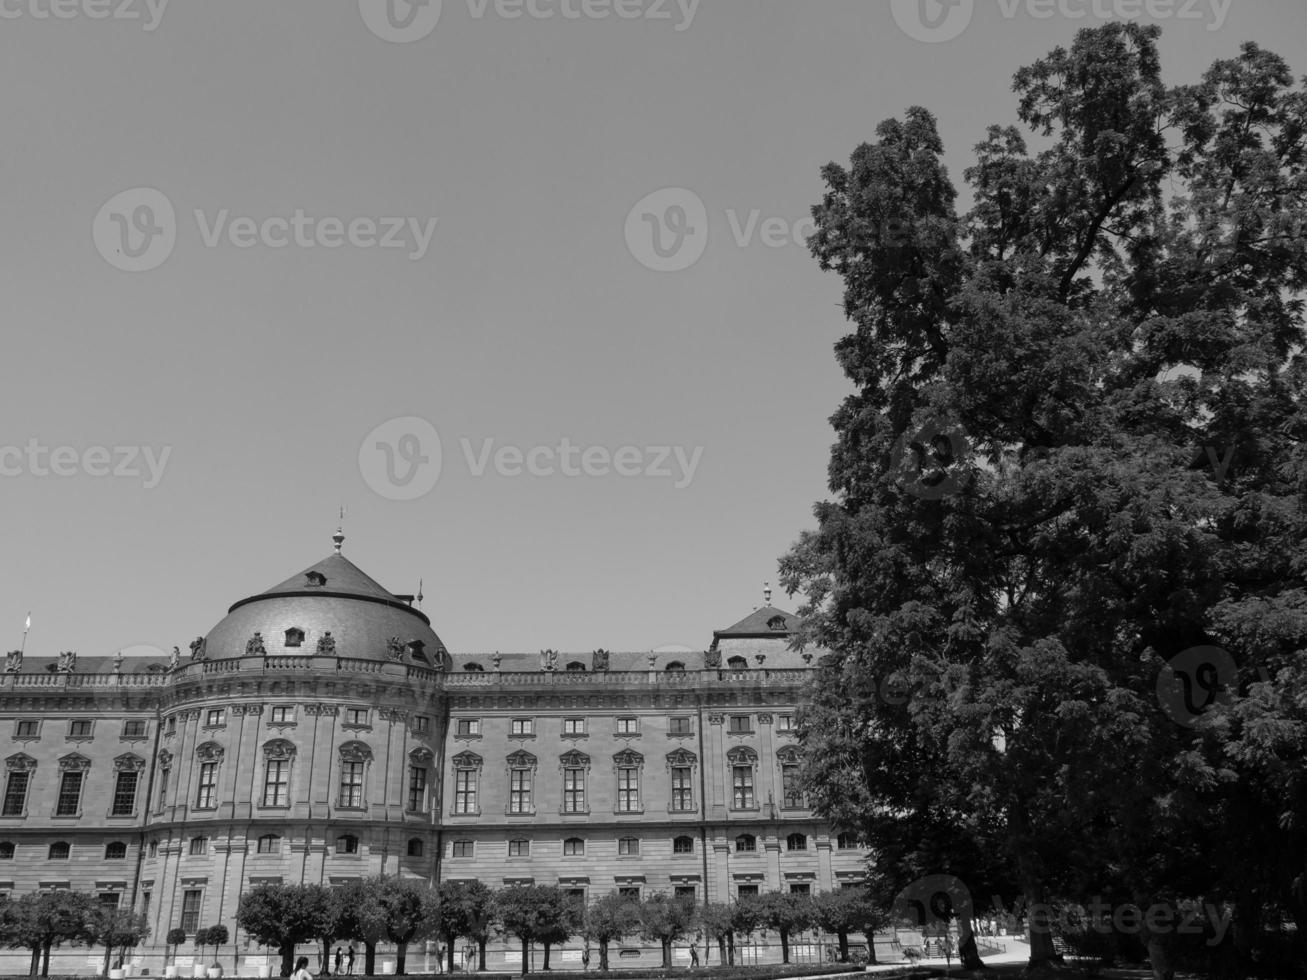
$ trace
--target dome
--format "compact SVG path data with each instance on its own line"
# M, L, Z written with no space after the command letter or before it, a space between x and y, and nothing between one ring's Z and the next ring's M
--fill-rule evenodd
M337 552L268 590L233 603L226 616L205 636L204 654L207 659L224 659L248 655L313 655L321 653L347 658L405 662L434 666L447 665L449 656L443 643L431 627L427 616L384 588ZM250 644L258 633L264 651Z

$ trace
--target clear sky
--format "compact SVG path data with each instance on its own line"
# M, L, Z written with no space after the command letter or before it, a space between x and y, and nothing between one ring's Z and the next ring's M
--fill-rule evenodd
M821 0L446 0L419 8L394 0L172 0L0 0L0 262L3 344L0 396L0 650L17 647L30 608L29 653L101 655L143 644L169 649L209 630L234 600L272 585L329 553L339 505L347 507L345 554L394 592L425 590L425 612L454 651L696 647L761 603L761 587L824 493L831 413L847 390L830 348L843 331L839 284L792 241L821 190L818 167L872 136L877 122L919 103L938 115L955 182L987 123L1015 121L1010 75L1083 27L1139 11L1162 24L1167 79L1192 82L1211 61L1254 39L1307 70L1307 6L1290 0L953 0Z

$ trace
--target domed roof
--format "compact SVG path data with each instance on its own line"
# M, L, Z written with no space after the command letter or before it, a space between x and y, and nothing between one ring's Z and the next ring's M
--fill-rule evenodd
M345 557L336 552L262 593L239 600L205 638L205 655L209 660L246 656L257 632L267 655L314 655L320 651L344 658L390 660L431 665L449 663L446 647L430 626L428 617L401 598L389 592Z

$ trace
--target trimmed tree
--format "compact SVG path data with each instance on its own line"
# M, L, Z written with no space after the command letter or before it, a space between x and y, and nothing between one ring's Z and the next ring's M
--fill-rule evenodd
M869 963L875 963L874 930L888 920L872 904L866 891L860 888L846 888L818 893L813 899L813 910L816 923L825 931L837 935L840 962L849 962L849 933L861 931L867 936Z
M631 900L620 895L614 890L589 904L585 911L582 922L581 935L588 941L596 943L599 951L599 970L606 973L609 969L609 944L639 930L638 908Z
M662 892L656 892L643 900L636 908L642 938L660 943L662 953L662 968L669 969L672 965L672 947L674 942L686 936L695 925L695 907L693 899L677 898Z
M60 890L26 894L0 907L0 928L7 946L18 948L26 948L32 951L30 975L48 976L50 951L66 942L85 942L94 932L94 924L101 910L95 896L87 893Z
M380 902L386 918L386 938L396 946L396 973L403 976L406 972L406 959L408 943L436 933L438 922L427 915L435 899L435 890L423 882L410 879L387 878L382 880L380 891Z
M734 965L734 935L733 931L734 915L732 906L722 903L708 903L698 908L697 915L698 926L709 939L717 941L721 965Z
M179 927L172 927L166 934L165 938L167 947L171 947L171 959L175 962L178 947L187 940L187 934L185 930Z
M574 910L573 904L557 886L535 885L517 885L498 890L496 898L500 921L505 932L518 938L521 943L523 976L528 972L531 947L536 942L556 942L564 930L568 930L563 938L575 933Z
M317 886L278 884L261 884L241 896L236 917L237 925L262 945L278 948L281 956L281 976L288 977L293 971L296 944L313 941L318 937L319 923L314 919L315 897L313 891Z
M795 933L811 927L815 920L815 912L812 901L808 895L791 892L770 892L762 895L759 907L759 916L762 924L778 933L781 942L783 963L788 964L790 953L790 938Z
M431 897L428 916L436 922L435 933L446 945L447 971L452 974L455 969L456 944L460 938L466 938L478 943L480 968L484 969L485 947L494 918L494 894L481 880L443 882Z
M214 948L213 966L220 966L219 960L219 948L228 943L230 938L228 928L223 924L216 924L208 928L207 933L207 945Z
M103 945L105 949L103 971L106 976L110 968L112 952L115 948L134 947L149 935L149 927L145 915L126 909L104 906L99 909L85 938L89 946Z

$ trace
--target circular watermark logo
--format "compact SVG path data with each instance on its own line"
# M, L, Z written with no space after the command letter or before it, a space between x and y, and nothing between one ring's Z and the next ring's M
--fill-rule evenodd
M970 23L974 10L974 0L891 0L892 14L899 28L912 39L927 43L940 43L954 39L962 33Z
M1164 713L1178 724L1188 727L1193 725L1214 706L1230 704L1237 681L1237 665L1229 652L1220 647L1212 645L1199 645L1185 649L1167 662L1159 672L1156 686L1159 703Z
M969 919L973 917L973 903L969 889L960 879L951 875L937 874L925 876L909 884L896 895L891 908L891 914L895 922L928 932L947 926L953 919Z
M374 428L362 441L358 455L359 469L367 485L380 496L392 500L412 500L422 497L433 489L441 474L442 450L439 436L433 425L424 418L410 416L391 419Z
M144 272L157 268L170 256L176 244L177 226L174 208L169 198L159 190L147 187L137 187L120 192L106 201L94 218L92 230L93 242L102 257L114 267L126 272Z
M922 499L936 500L958 492L960 487L951 468L968 454L969 445L961 428L932 418L915 430L908 430L896 440L891 457L891 478L905 491Z
M360 14L364 23L373 34L382 40L393 43L411 43L427 37L436 27L442 11L442 0L358 0Z
M661 272L677 272L692 266L703 254L708 244L708 217L704 202L695 192L682 187L669 187L648 194L633 206L626 217L624 231L627 248L635 259L647 268Z

